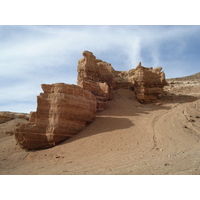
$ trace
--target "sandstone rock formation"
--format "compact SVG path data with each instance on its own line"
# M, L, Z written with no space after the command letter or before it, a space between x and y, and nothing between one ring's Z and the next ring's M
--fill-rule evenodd
M101 60L96 58L93 54L93 53L86 51L84 51L83 54L84 58L80 59L78 62L78 78L77 82L78 86L90 91L96 96L97 100L97 110L100 111L104 109L105 105L105 101L111 99L111 89L112 91L114 84L115 86L114 74L115 70L112 68L111 64L104 62Z
M76 134L95 118L96 111L100 111L105 109L105 101L112 99L112 90L123 88L124 89L130 89L134 91L137 99L141 102L150 102L155 101L158 97L158 95L162 93L164 85L166 86L165 75L161 67L155 69L143 67L141 63L134 69L127 71L115 71L110 64L98 59L89 51L84 51L83 54L84 57L78 61L78 77L77 82L78 86L61 83L51 84L50 85L44 84L42 86L43 91L37 99L38 106L36 112L31 112L29 122L28 124L19 124L15 132L15 137L20 146L25 149L42 149L51 147L71 137Z
M54 146L64 140L68 139L81 130L96 117L96 99L94 95L90 92L79 87L75 85L70 85L62 83L57 83L48 85L46 84L42 84L42 88L44 92L40 94L37 98L37 111L31 113L29 123L27 124L19 124L15 132L15 137L17 141L22 148L30 150L35 149L41 149L48 148Z
M162 70L162 67L154 68L156 69L151 68L147 68L142 66L140 62L135 71L135 73L133 77L134 85L134 91L138 100L143 103L144 102L153 102L158 99L158 95L163 93L163 87L168 84L167 83L165 79L165 75L164 72L160 71Z
M101 61L103 60L97 59L91 52L85 51L83 53L84 58L80 59L78 65L78 79L77 84L81 87L92 92L97 98L97 110L100 111L105 108L105 101L112 99L111 91L114 89L124 88L125 89L132 89L136 95L136 98L141 102L152 102L154 101L159 97L157 96L163 92L163 87L167 84L165 79L165 75L161 67L155 68L156 69L150 68L142 67L141 63L134 69L127 71L115 71L111 65L111 64Z

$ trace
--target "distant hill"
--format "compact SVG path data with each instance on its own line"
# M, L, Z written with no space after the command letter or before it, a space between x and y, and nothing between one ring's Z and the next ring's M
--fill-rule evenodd
M167 81L188 81L200 79L200 72L196 73L196 74L184 77L175 78L167 79Z

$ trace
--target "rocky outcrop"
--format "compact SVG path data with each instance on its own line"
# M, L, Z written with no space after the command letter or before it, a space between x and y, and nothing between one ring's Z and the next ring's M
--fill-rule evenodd
M0 124L3 123L4 123L11 120L19 118L20 119L24 119L29 120L29 114L23 113L8 112L0 112Z
M111 64L104 62L101 60L96 58L92 53L88 51L84 51L83 54L84 58L80 59L78 62L78 78L77 82L78 86L90 91L96 96L97 100L97 110L100 111L104 109L105 105L105 101L109 100L112 98L111 94L111 90L112 90L115 83L114 74L115 70L112 68Z
M133 90L136 95L136 98L141 102L152 102L154 101L159 97L157 96L163 92L163 87L167 84L165 79L165 75L161 67L155 68L156 69L151 68L147 68L142 66L140 62L136 69L132 69L128 71L115 71L111 65L111 64L101 61L103 60L97 59L91 52L85 51L83 53L84 58L80 59L78 65L78 79L77 84L81 87L92 92L97 98L97 110L100 111L105 108L105 101L110 100L112 97L111 91L114 89L121 89L119 88L129 89Z
M57 83L55 84L49 84L51 85L43 84L42 87L44 93L41 93L37 98L37 111L31 113L29 123L27 124L19 124L15 132L15 137L20 146L24 149L32 150L33 149L42 149L51 147L71 137L76 134L85 127L88 123L92 122L96 115L96 97L90 92L79 87L75 85L70 85L62 83Z
M141 63L134 69L127 71L115 71L110 64L98 59L89 51L84 51L83 54L84 57L78 61L78 77L77 82L78 86L61 83L51 84L49 85L45 84L41 85L44 92L39 95L37 99L38 106L36 112L31 112L29 122L28 124L19 124L15 132L15 137L20 146L25 149L42 149L51 147L73 136L83 129L88 123L92 122L96 115L96 111L100 111L105 109L105 101L112 99L112 90L123 88L124 89L130 89L134 91L137 99L141 102L154 102L158 97L158 95L162 93L164 85L166 86L165 75L161 67L155 69L143 67Z
M156 69L151 68L147 68L142 66L140 62L139 64L136 68L135 73L132 78L134 81L134 91L136 95L136 97L141 103L148 102L153 102L157 100L158 99L158 95L163 93L163 87L168 84L167 83L165 79L165 75L163 71L162 73L162 67L154 68Z

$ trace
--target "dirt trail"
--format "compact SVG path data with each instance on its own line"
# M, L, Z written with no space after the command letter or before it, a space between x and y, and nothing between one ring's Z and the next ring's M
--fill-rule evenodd
M113 97L112 101L107 102L107 108L98 114L96 119L81 132L75 136L61 144L53 148L37 151L25 151L20 149L16 144L13 136L4 137L0 141L0 174L200 174L200 131L200 121L199 114L200 100L189 103L174 104L172 103L140 104L136 99L133 92L129 90L121 89L113 92Z

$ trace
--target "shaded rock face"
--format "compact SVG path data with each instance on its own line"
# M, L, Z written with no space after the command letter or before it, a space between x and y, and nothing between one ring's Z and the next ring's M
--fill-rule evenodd
M141 63L134 69L127 71L115 71L111 65L111 64L101 61L103 60L97 59L91 52L85 51L83 53L84 58L80 59L78 63L78 79L77 84L81 87L92 92L97 98L97 110L100 111L105 108L105 101L111 99L112 97L111 93L112 89L118 89L122 88L127 89L132 89L136 95L136 98L141 102L154 102L163 91L163 87L167 84L165 79L165 75L161 67L155 68L157 69L142 67Z
M24 149L32 150L35 149L42 149L51 147L71 137L76 134L85 127L88 123L92 122L96 115L96 97L90 92L79 87L74 85L70 85L62 83L50 84L52 85L43 84L42 87L44 93L41 93L37 98L37 102L38 104L36 112L31 112L29 122L28 124L19 124L15 132L15 137L20 146Z

